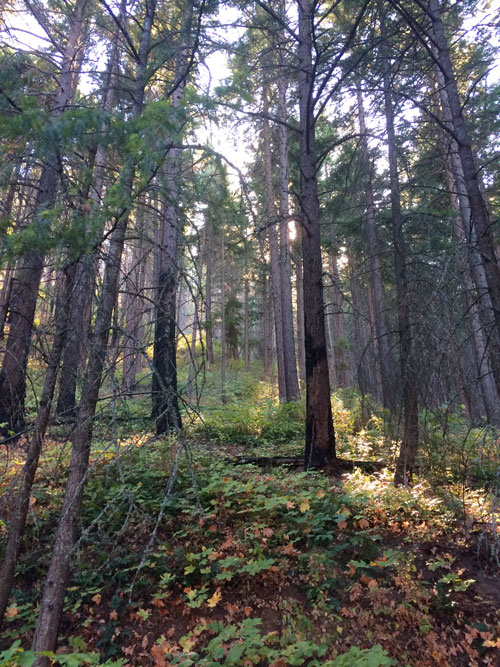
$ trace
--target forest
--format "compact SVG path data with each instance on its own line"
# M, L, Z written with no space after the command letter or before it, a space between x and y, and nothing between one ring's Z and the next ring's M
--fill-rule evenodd
M0 666L218 666L437 667L500 665L500 0L0 0Z

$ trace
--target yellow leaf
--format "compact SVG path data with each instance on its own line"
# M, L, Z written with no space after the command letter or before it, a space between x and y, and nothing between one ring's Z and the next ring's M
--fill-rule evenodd
M181 644L184 653L189 653L193 647L194 647L197 642L197 639L191 638L182 638L179 643Z
M222 598L222 597L221 593L217 590L213 595L212 597L208 599L207 603L210 608L214 608Z
M500 639L498 639L495 641L489 640L484 641L483 644L484 647L494 648L500 648Z
M310 505L308 500L307 499L303 499L299 507L301 513L305 513L306 511L310 509Z
M91 598L91 599L96 605L100 605L101 601L101 595L98 593Z

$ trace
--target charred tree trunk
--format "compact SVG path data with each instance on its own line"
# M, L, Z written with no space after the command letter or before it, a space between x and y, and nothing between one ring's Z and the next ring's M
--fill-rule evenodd
M298 83L300 126L300 145L299 152L300 186L299 200L302 229L305 347L306 365L306 427L305 464L306 468L323 466L334 463L336 458L335 437L332 416L324 315L319 202L317 188L317 160L315 139L314 92L314 67L312 61L312 40L314 4L309 0L298 0L299 30L298 63Z

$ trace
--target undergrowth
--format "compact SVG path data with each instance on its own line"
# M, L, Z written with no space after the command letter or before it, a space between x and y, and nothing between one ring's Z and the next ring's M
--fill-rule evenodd
M144 408L143 399L132 399L119 409L123 428L113 430L105 411L100 416L91 453L92 471L85 492L78 545L60 633L60 653L50 656L56 665L77 665L272 665L347 666L435 664L497 664L500 630L495 604L481 598L484 582L470 560L477 550L485 515L494 494L495 433L468 428L458 416L444 423L425 414L426 439L418 463L424 474L412 489L394 488L389 471L367 476L359 471L333 479L319 472L294 472L284 467L264 469L229 462L235 447L260 454L303 454L304 403L278 405L256 374L230 385L232 401L219 407L212 394L192 416L185 442L135 434L134 427ZM29 521L0 652L0 665L31 665L35 657L28 649L62 498L69 451L59 425L56 438L47 442L30 508ZM335 394L333 404L339 456L391 461L397 444L397 429L385 413L350 390ZM8 457L3 478L3 520L0 524L0 549L5 541L12 485L24 457L21 449ZM177 459L181 461L173 486L171 476ZM488 549L496 540L490 528Z

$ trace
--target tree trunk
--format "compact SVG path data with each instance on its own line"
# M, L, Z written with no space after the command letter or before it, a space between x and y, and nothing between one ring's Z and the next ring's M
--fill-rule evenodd
M402 440L397 461L394 480L396 484L406 484L412 477L418 445L419 435L418 392L412 357L412 335L410 321L406 252L403 233L403 216L401 206L399 178L397 160L397 148L394 121L394 113L391 89L391 78L390 63L386 39L385 11L381 0L379 0L380 25L382 42L380 51L384 70L383 79L390 180L390 189L392 216L392 225L395 265L396 293L399 335L400 359L402 379L403 419L404 419Z
M395 365L391 349L390 343L385 294L383 284L380 245L375 216L375 207L372 182L373 170L369 155L363 99L360 85L357 83L357 98L358 114L361 137L361 147L365 202L366 212L365 210L364 226L370 274L370 286L374 315L374 322L381 380L382 400L384 408L391 410L395 409L394 378L393 369Z
M226 310L225 279L225 245L224 230L222 227L221 232L221 374L220 378L221 382L221 403L226 404Z
M278 378L278 389L280 402L287 402L287 395L283 333L283 320L281 290L282 291L279 251L279 244L275 205L275 195L273 185L273 176L271 146L271 135L269 121L265 116L262 121L262 146L264 157L265 191L266 226L268 230L268 236L270 253L271 279L271 289L274 317L274 330L275 334ZM264 90L263 114L269 114L268 95L268 90Z
M162 199L161 212L158 285L156 293L156 315L153 358L154 370L152 394L153 404L152 416L156 419L156 435L177 432L182 426L178 397L176 347L176 295L179 282L179 253L182 222L178 207L180 188L179 183L182 158L182 148L171 146L164 164L162 176L164 192ZM193 8L193 3L189 1L185 4L180 31L179 52L175 62L174 79L176 87L171 98L172 107L178 115L185 90ZM182 126L178 120L177 134L182 134Z
M465 205L465 199L460 206L460 198L456 191L456 185L450 168L445 168L445 175L450 196L452 210L455 212L454 231L455 237L459 246L459 262L465 294L465 304L471 332L471 344L476 371L475 382L481 394L488 421L496 425L500 425L500 398L491 367L488 345L481 321L479 305L476 296L470 263L470 254L465 231L469 226L470 221L469 210Z
M40 250L32 250L23 255L12 281L10 305L10 326L0 376L0 423L7 422L7 429L15 433L20 433L25 427L24 404L26 388L26 371L39 287L44 264L44 253ZM64 112L74 95L78 73L74 65L79 63L79 55L83 46L81 42L85 20L85 10L89 0L78 0L72 16L67 45L63 56L55 105L51 113L51 121L56 122L57 118ZM33 225L40 227L44 235L47 223L44 219L43 213L54 206L61 169L57 146L52 146L47 149L49 154L43 165L37 194Z
M286 96L287 86L283 65L281 61L278 82L278 100L277 117L283 122L277 126L278 140L279 207L279 278L281 302L282 337L284 369L285 402L301 400L297 373L297 363L295 351L295 337L294 333L291 282L291 262L290 255L289 222L288 133L284 123L287 118ZM281 48L280 50L280 62L282 58Z
M213 338L212 305L212 267L214 251L213 244L213 226L211 221L207 218L205 222L205 237L206 259L205 290L205 321L204 326L205 332L207 364L214 365Z
M14 575L29 507L29 502L44 438L49 421L56 380L66 333L69 310L68 306L72 292L75 269L75 265L71 265L66 272L66 280L60 298L61 303L56 307L56 329L48 366L46 372L35 425L28 449L15 504L15 509L9 527L8 537L0 574L0 630L3 621L14 579Z
M329 317L332 336L332 353L334 365L334 372L336 383L333 388L345 388L349 386L349 367L347 351L347 339L343 311L343 297L340 285L340 279L338 270L335 233L333 220L329 226L330 242L331 246L329 255L330 269L330 294L331 302L329 305Z
M370 349L371 338L367 323L368 319L365 306L368 300L357 275L357 268L353 252L348 250L351 295L353 316L354 358L355 358L357 382L360 391L363 396L372 393L374 384L372 373Z
M76 389L79 372L85 362L82 354L90 327L89 323L95 277L97 272L96 258L87 252L77 262L74 291L70 304L69 327L63 355L56 412L59 418L73 420L76 414ZM104 186L104 175L106 164L107 150L102 144L98 143L94 148L91 158L94 180L87 187L82 200L90 199L92 213L96 214L101 206L101 199ZM119 34L117 30L112 46L107 65L105 87L100 106L101 111L107 111L113 108L117 98L117 68L120 52ZM126 9L126 0L120 0L120 20L124 20ZM94 239L89 239L91 247L102 230L98 230ZM105 131L105 122L101 130Z
M429 0L427 12L432 26L434 52L436 56L436 65L442 76L442 82L440 86L446 95L456 147L460 160L471 213L472 224L476 234L477 243L485 273L497 331L500 333L500 269L495 251L495 247L490 217L480 188L477 168L471 142L465 121L461 102L440 11L440 5L439 0Z
M272 358L272 343L270 303L269 294L269 279L267 271L267 267L265 257L265 245L262 236L259 236L259 244L261 268L260 272L262 313L261 328L261 351L263 362L263 374L265 379L269 378L271 372Z
M336 457L335 438L332 415L325 329L323 294L319 204L317 188L317 161L315 141L314 92L314 67L312 61L312 37L314 4L309 0L298 0L299 29L298 66L298 83L300 126L299 164L300 168L300 191L299 196L302 230L305 346L306 366L306 427L305 464L306 468L328 465L334 463Z
M297 354L299 373L299 379L304 386L306 381L305 358L304 321L304 302L303 279L303 274L301 246L301 238L299 238L297 252L297 256L294 261L295 267L297 302L296 324L297 336ZM297 224L297 235L301 234L302 230L301 226Z
M94 417L105 360L111 318L116 301L122 254L128 220L128 209L124 208L117 213L106 260L102 290L87 368L73 436L73 445L62 510L41 602L38 620L33 640L33 651L54 651L67 586L70 574L71 557L76 541L79 516L87 474ZM147 82L146 71L156 0L147 0L138 55L137 72L135 83L133 115L138 116L142 110L145 86ZM127 202L132 195L135 166L130 157L121 171L124 198ZM48 667L50 661L42 655L35 660L35 667Z
M124 296L125 342L123 354L123 388L128 393L134 393L136 382L136 375L138 371L142 345L143 293L145 273L144 236L144 210L142 205L138 211L136 219L136 234L138 238L131 253L125 282L126 286L126 292Z

